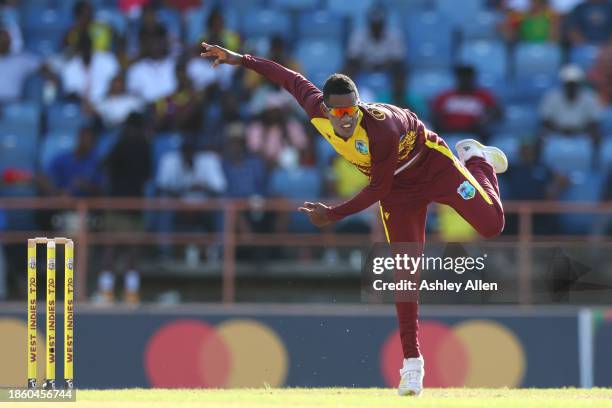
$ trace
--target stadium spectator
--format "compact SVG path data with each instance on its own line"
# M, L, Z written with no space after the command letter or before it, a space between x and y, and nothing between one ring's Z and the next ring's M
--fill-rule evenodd
M194 138L185 138L180 150L168 152L161 157L155 182L158 193L162 196L179 198L193 202L203 202L210 198L220 196L226 190L227 184L223 169L222 162L218 154L213 151L198 151ZM221 218L216 214L210 211L187 212L183 211L176 213L169 211L163 211L158 215L157 220L159 232L167 233L175 230L216 231L220 228ZM209 247L208 256L209 260L214 261L219 258L219 248L217 244ZM169 247L166 243L159 248L163 257L169 255Z
M127 88L130 92L144 99L148 104L172 94L176 90L177 84L175 73L175 59L168 52L168 40L166 30L161 26L152 37L150 54L145 56L141 59L133 64L128 70L126 80Z
M560 71L559 76L563 84L561 88L552 89L545 94L540 105L540 113L544 137L548 134L563 134L569 136L589 135L597 147L600 140L600 131L599 126L601 111L595 92L583 86L584 72L576 65L566 65Z
M192 134L198 132L201 126L201 116L203 108L203 100L204 94L195 90L187 73L187 62L184 58L176 64L175 70L175 74L177 82L177 89L172 94L158 100L155 104L155 117L156 127L159 131L178 130L184 133Z
M455 71L456 85L454 89L448 90L442 93L435 98L432 105L432 109L434 128L441 133L469 133L475 135L480 139L486 142L489 136L489 124L501 117L501 109L494 95L485 89L476 86L476 72L472 66L456 66Z
M104 160L103 164L106 171L109 184L108 194L113 197L140 197L144 195L147 182L152 177L151 170L152 166L151 149L146 121L142 114L131 114L127 120L118 141ZM138 246L120 246L106 245L104 252L104 269L100 275L104 276L120 270L125 271L124 282L126 300L130 302L136 302L139 283L138 279L139 275L137 264L138 254ZM132 211L108 211L104 213L103 223L104 229L109 232L128 232L144 231L144 223L141 211L136 210Z
M589 72L589 80L593 85L599 96L600 102L604 105L609 105L612 101L612 37L604 46L600 47L596 60Z
M531 0L528 9L523 11L515 10L510 11L503 26L503 32L509 42L529 42L533 43L540 42L556 42L559 38L559 16L553 8L549 4L548 0Z
M503 198L513 200L535 201L540 200L558 200L561 193L569 186L570 182L566 175L556 173L542 163L540 159L538 143L530 141L522 141L519 152L519 160L510 167L504 178ZM536 214L534 222L535 232L540 234L553 233L556 219L555 214ZM518 220L516 215L512 214L507 217L505 233L510 235L518 233Z
M585 44L602 44L607 41L612 33L612 5L606 0L587 0L576 6L567 17L568 33L570 42L574 45Z
M41 62L35 56L24 53L11 53L11 37L9 33L6 29L0 29L0 78L3 78L0 82L0 103L8 103L18 101L21 96L27 78L41 68ZM50 71L46 70L43 65L44 72L51 76Z
M138 38L138 44L134 46L135 40L134 38L130 38L131 48L138 50L137 54L143 56L150 55L156 35L161 30L165 30L165 28L159 20L155 6L151 4L147 4L142 8L142 12L139 20Z
M264 161L258 156L247 151L246 146L246 130L243 124L236 122L228 125L225 132L226 142L225 156L223 164L224 171L227 181L227 187L226 196L233 198L247 198L257 196L263 197L266 193L266 171Z
M65 35L63 43L67 50L69 55L78 52L78 48L81 41L81 37L85 35L90 37L92 41L92 46L95 51L110 51L112 47L114 33L108 24L100 22L94 20L94 8L86 1L78 0L73 7L73 12L74 22Z
M101 120L104 126L108 129L116 128L124 123L130 114L144 110L144 101L140 98L126 91L124 75L121 72L112 79L109 90L106 96L94 104L93 108Z
M205 32L201 39L198 43L197 46L203 41L208 42L212 42L220 44L226 47L230 47L234 49L240 49L241 41L239 34L225 27L225 21L222 9L217 7L210 12L210 13L206 21Z
M385 72L393 78L394 99L401 104L403 99L405 76L405 43L400 32L387 24L387 17L385 12L378 7L369 11L367 27L355 29L350 36L347 54L347 62L345 70L349 76L354 76L360 73L380 71Z
M251 123L246 130L248 151L261 155L264 159L270 169L278 165L283 150L290 148L297 150L298 154L307 147L307 136L303 125L289 114L285 108L286 102L285 98L276 94L271 94L268 98L265 109L261 113L259 119Z
M119 65L116 58L111 52L99 51L92 50L92 42L88 34L84 34L79 36L76 54L71 57L61 69L61 75L63 90L66 95L70 98L82 99L83 101L94 102L100 100L107 93L109 85L114 76L119 72Z
M291 69L297 72L302 72L299 63L287 53L285 40L280 36L276 35L271 38L270 47L267 58ZM265 83L265 79L259 75L251 71L244 72L244 78L243 83L247 90L252 92L254 90ZM217 68L223 68L223 66Z
M73 150L59 154L52 160L48 170L40 179L40 191L45 195L54 195L78 197L94 196L102 194L103 188L103 174L99 166L99 162L94 150L96 139L96 135L91 127L86 126L80 129L76 146Z
M22 31L20 25L19 13L15 5L16 2L12 2L0 1L0 26L7 30L9 33L11 41L11 52L16 53L22 52L24 45Z

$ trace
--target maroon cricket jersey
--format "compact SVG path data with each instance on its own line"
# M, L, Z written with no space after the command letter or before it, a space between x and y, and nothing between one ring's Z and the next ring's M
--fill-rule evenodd
M407 173L402 171L411 164L419 153L424 142L427 129L412 111L388 104L378 103L359 103L360 112L355 132L349 139L343 139L334 133L331 123L327 118L322 91L300 74L269 60L244 54L242 65L260 74L281 86L292 94L308 115L311 122L336 151L369 177L369 185L351 199L330 209L328 216L335 221L363 210L385 197L391 190L394 179Z

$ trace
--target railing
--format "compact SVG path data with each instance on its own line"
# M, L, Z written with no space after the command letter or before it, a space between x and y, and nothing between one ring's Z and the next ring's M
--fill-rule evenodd
M147 231L137 232L104 232L90 231L88 220L91 212L103 210L122 211L132 210L155 211L167 210L176 211L222 211L224 223L221 233L195 233L173 232L163 233L163 242L170 244L210 244L223 242L222 276L222 300L227 303L235 302L236 247L244 245L253 246L291 246L298 245L316 247L345 246L362 246L365 240L372 242L381 242L385 240L380 221L373 215L370 234L338 234L329 229L323 229L319 234L279 233L250 233L245 236L237 232L237 215L242 211L254 209L248 200L208 200L201 202L189 202L181 199L107 198L75 199L69 198L0 198L0 210L75 210L78 219L77 230L70 236L75 242L76 248L77 294L80 300L87 300L87 284L89 245L112 245L157 244L162 240L159 233ZM529 262L530 244L534 239L533 230L533 215L538 214L583 213L612 215L612 203L550 202L505 202L504 206L506 214L518 214L518 235L514 237L504 236L495 239L499 241L518 239L520 272L519 279L522 297L520 301L524 303L529 301L531 271ZM26 243L28 238L48 235L49 231L0 231L0 242L5 244ZM296 202L280 199L263 201L260 210L291 212L296 210ZM538 236L538 240L585 240L586 236ZM429 239L436 240L434 235Z

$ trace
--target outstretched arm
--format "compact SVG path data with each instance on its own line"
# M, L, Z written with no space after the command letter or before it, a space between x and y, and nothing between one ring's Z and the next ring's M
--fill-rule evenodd
M200 55L205 58L213 58L213 68L221 64L241 65L256 72L287 90L298 102L310 117L322 116L321 105L323 98L322 92L313 84L300 74L274 62L261 58L241 54L228 50L217 45L210 45L206 43L201 43L204 50Z

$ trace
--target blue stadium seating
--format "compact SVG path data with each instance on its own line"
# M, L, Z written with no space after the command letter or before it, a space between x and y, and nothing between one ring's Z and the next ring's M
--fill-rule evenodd
M504 110L504 120L500 125L498 130L500 133L509 134L515 137L521 138L526 137L534 137L539 125L539 114L536 106L523 104L512 104L506 106Z
M506 155L511 166L514 163L518 162L519 158L520 148L521 142L520 138L507 134L497 134L493 136L488 144L500 148Z
M460 24L467 21L473 21L475 15L483 9L483 0L461 0L459 4L456 0L435 0L435 10L440 13L446 16L455 24Z
M473 16L466 20L458 23L458 25L462 40L475 40L479 39L490 40L495 40L499 38L499 34L497 30L497 25L504 17L502 14L488 10L481 10Z
M322 2L319 0L270 0L271 6L276 8L283 9L287 9L299 11L303 11L307 9L313 9L317 7Z
M557 86L559 82L556 75L539 74L523 78L513 80L508 88L506 95L507 102L537 105L541 100L547 91Z
M542 75L556 78L561 61L561 52L560 48L557 44L539 43L530 44L522 43L517 46L514 56L514 66L516 78L521 79L530 78L536 75Z
M181 15L176 11L171 9L163 8L157 11L157 16L159 21L163 24L170 36L175 38L180 39L182 30L181 25Z
M612 137L612 107L610 108L604 109L602 113L601 124L601 128L604 135L604 136L608 137Z
M356 25L363 24L368 13L371 8L376 2L373 0L355 0L349 1L327 0L327 5L326 9L334 13L347 17Z
M121 132L117 131L113 131L109 132L106 132L99 135L96 144L95 150L96 156L99 160L103 160L111 151L121 136Z
M608 170L608 169L612 171L612 137L607 137L603 139L600 150L601 165L604 170Z
M163 155L168 152L178 150L182 144L182 140L179 134L175 133L162 133L156 135L153 141L152 146L152 156L153 174L156 175L160 160Z
M69 132L55 132L51 133L48 133L44 138L41 144L39 154L39 163L40 167L44 172L48 169L54 159L60 154L68 151L74 148L77 141L77 134Z
M85 122L85 118L82 113L80 106L78 104L70 103L57 103L49 106L47 113L47 130L50 132L60 132L67 133L76 132Z
M0 131L0 172L1 172L8 168L12 167L20 169L34 170L36 166L36 140L32 138L21 137L21 136L14 133L7 133Z
M594 152L591 139L586 136L573 136L573 137L550 135L544 140L542 148L542 161L552 169L562 173L569 174L575 172L588 171L592 168Z
M316 169L301 167L295 170L277 169L271 173L269 187L271 196L276 197L283 197L289 199L295 200L297 204L302 204L302 200L306 199L311 200L318 198L321 193L321 188L322 176ZM290 214L289 218L290 232L313 232L317 230L309 222L307 218L304 214L294 212Z
M44 55L49 55L60 50L62 38L69 25L70 21L67 16L55 9L34 7L28 10L27 14L23 18L23 29L26 48L30 51Z
M189 10L185 15L185 32L186 40L188 44L193 44L200 40L204 33L206 28L206 23L209 15L212 9L209 5L212 3L207 3L207 5L205 6ZM239 16L236 9L227 7L223 10L225 27L232 30L239 30ZM254 5L257 2L253 2Z
M126 33L128 24L126 19L124 15L120 10L114 8L96 9L95 17L97 21L105 23L109 25L116 32L121 35Z
M417 95L429 101L443 91L447 90L454 87L454 78L452 73L447 70L416 70L410 75L408 83L408 93Z
M306 75L312 82L319 86L323 83L327 76L340 70L344 62L344 51L339 42L332 41L316 40L310 41L306 40L301 42L297 45L295 55Z
M249 14L244 16L242 22L242 32L247 38L260 37L269 37L277 34L282 35L286 35L291 32L291 21L286 13L272 9L259 9L261 10L256 10Z
M584 70L587 71L593 66L597 57L599 51L599 47L595 45L581 45L579 46L575 46L571 49L569 58L570 62L579 66Z
M313 39L318 39L327 40L331 39L338 40L344 37L346 33L345 21L338 15L324 10L317 10L319 11L300 13L298 20L298 26L299 38L304 40Z
M583 172L574 172L570 178L571 182L569 187L563 191L560 198L562 201L589 202L597 202L601 200L604 188L605 176L599 172L593 171L585 171ZM596 228L596 224L600 218L596 215L592 214L578 214L564 213L559 215L559 220L562 232L568 234L585 234L591 232Z
M392 84L390 76L386 73L380 72L373 72L359 75L355 80L359 90L362 95L368 92L373 93L373 99L377 102L390 102L392 95Z
M328 168L332 160L337 154L335 150L329 142L322 136L315 139L315 147L317 162L317 166L320 168Z
M452 28L447 20L442 15L431 12L423 12L409 16L406 32L407 57L409 65L417 69L424 68L445 68L450 66L452 57Z
M508 60L505 46L501 41L479 40L472 40L462 44L459 50L458 60L462 63L474 66L479 75L487 75L498 80L505 80L507 73L507 65Z
M5 133L14 133L23 138L35 139L40 129L40 123L41 111L39 105L35 103L22 102L24 103L16 103L5 105L1 111L0 120L0 130Z

